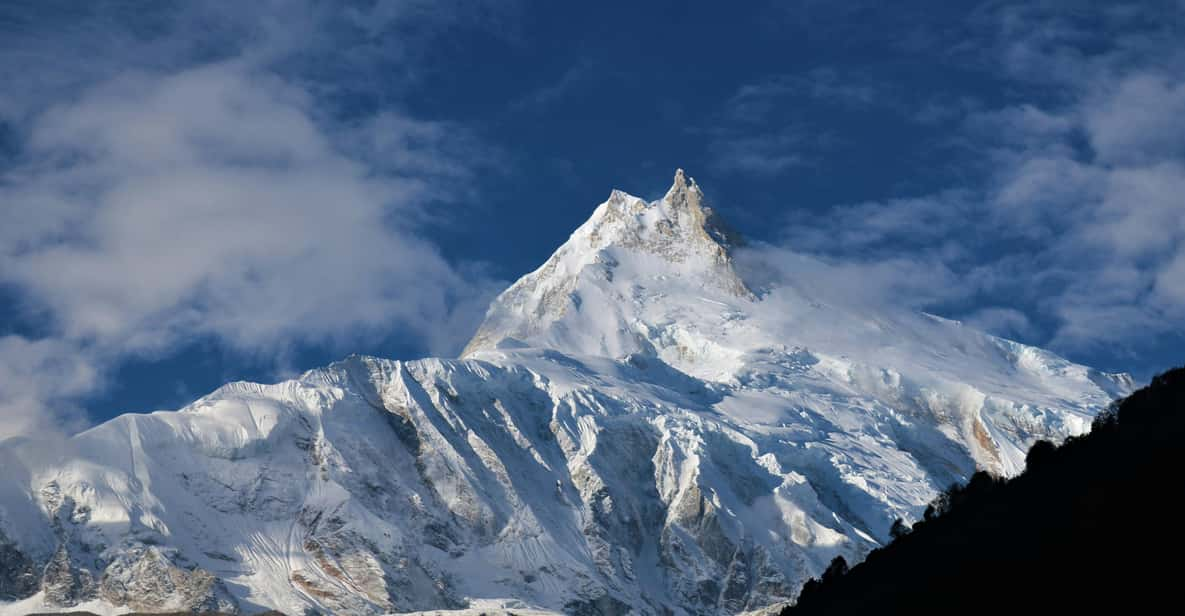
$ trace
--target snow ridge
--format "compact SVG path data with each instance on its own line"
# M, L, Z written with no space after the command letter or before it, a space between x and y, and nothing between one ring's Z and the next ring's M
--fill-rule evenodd
M616 190L546 263L499 295L461 359L388 360L356 356L278 384L231 383L178 411L119 417L71 438L70 449L47 456L32 440L0 443L0 613L80 609L116 613L144 607L365 614L441 611L590 614L732 614L773 608L793 599L802 583L839 554L853 562L887 539L893 519L914 520L938 490L983 468L1006 476L1020 471L1028 445L1038 438L1062 439L1087 430L1094 415L1132 388L1131 379L1082 367L1045 351L984 334L953 321L858 303L793 285L753 292L737 253L741 244L717 219L695 182L679 171L665 197L651 203Z
M569 312L580 310L588 293L580 287L598 286L598 279L611 283L622 254L641 258L647 269L637 273L651 280L664 274L684 277L689 286L717 288L737 297L753 297L751 292L734 269L728 248L740 241L705 204L701 189L679 169L671 188L663 198L651 203L615 189L593 214L539 269L525 276L500 295L490 307L485 321L462 353L464 358L478 351L533 339ZM630 344L603 330L605 323L593 331L577 332L587 338L594 333L611 339L579 350L603 354L618 354ZM614 313L617 303L630 300L619 295L603 298L608 305L597 305ZM541 346L564 347L564 341L544 338L538 341Z

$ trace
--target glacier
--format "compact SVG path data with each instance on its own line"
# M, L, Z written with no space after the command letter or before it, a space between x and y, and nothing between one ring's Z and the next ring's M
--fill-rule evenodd
M0 442L0 612L161 610L357 614L409 613L734 614L777 610L837 555L853 563L887 540L894 519L913 521L939 491L981 469L1006 477L1022 471L1026 449L1037 439L1061 440L1089 430L1092 418L1134 386L1128 375L1104 373L937 316L858 299L789 272L777 277L709 207L699 186L680 170L665 197L651 202L615 190L544 264L499 295L460 359L389 360L357 355L278 384L231 383L177 411L122 415L50 447L30 437Z

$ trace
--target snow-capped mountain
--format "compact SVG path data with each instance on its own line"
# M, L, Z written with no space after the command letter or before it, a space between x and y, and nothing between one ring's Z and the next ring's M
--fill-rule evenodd
M518 608L577 614L733 614L786 603L837 554L853 562L886 539L893 519L913 520L940 489L980 468L1007 475L1020 471L1027 446L1039 438L1061 439L1087 430L1094 415L1131 388L1130 379L1075 365L1051 353L981 333L956 322L854 300L790 277L775 284L706 206L699 188L680 171L666 197L651 203L616 190L547 262L499 296L461 358L401 362L356 356L276 385L232 383L178 411L121 416L77 435L53 454L30 440L0 443L0 601L0 611L83 608L97 611L199 609L369 614L431 610Z

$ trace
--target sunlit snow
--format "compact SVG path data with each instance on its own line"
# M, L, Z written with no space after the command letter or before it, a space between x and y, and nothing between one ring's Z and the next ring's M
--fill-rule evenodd
M993 337L952 321L854 299L810 278L794 279L795 263L772 265L745 251L704 206L699 188L680 172L667 196L651 204L616 190L545 264L500 295L462 359L400 362L357 356L276 385L230 384L177 412L122 416L75 436L61 455L48 455L28 440L0 446L0 537L40 564L64 548L71 566L94 578L86 609L115 612L112 565L123 555L124 586L151 589L155 605L190 609L188 590L142 580L170 569L142 564L151 557L185 571L200 568L222 580L200 596L230 599L244 612L270 607L297 614L311 605L332 613L378 613L471 608L616 613L733 614L787 602L837 554L854 562L886 539L894 518L915 519L938 490L981 469L1008 476L1021 470L1026 449L1037 438L1061 439L1087 430L1093 416L1132 386L1126 376L1103 374L1038 349ZM0 608L5 614L55 608L40 595Z

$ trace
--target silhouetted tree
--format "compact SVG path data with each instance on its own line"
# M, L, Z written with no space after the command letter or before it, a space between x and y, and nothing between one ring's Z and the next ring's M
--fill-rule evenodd
M834 580L847 573L849 568L845 559L841 556L836 556L831 562L823 574L821 580L825 583Z
M1185 552L1185 533L1177 532L1179 514L1168 497L1185 487L1179 468L1181 444L1185 442L1185 367L1164 373L1099 417L1088 434L1066 440L1061 446L1039 441L1027 452L1025 473L1006 481L981 472L937 495L911 529L899 520L889 530L896 540L908 531L908 541L893 540L845 574L846 563L834 560L820 579L809 581L789 615L900 614L1103 613L1126 614L1157 613L1180 599L1179 562ZM1007 592L985 592L985 580L1007 579Z
M1027 468L1036 468L1043 465L1051 459L1056 450L1056 446L1048 440L1038 440L1030 447L1025 460Z
M892 525L889 532L891 537L895 540L904 536L910 532L909 526L905 524L901 518L897 518Z

